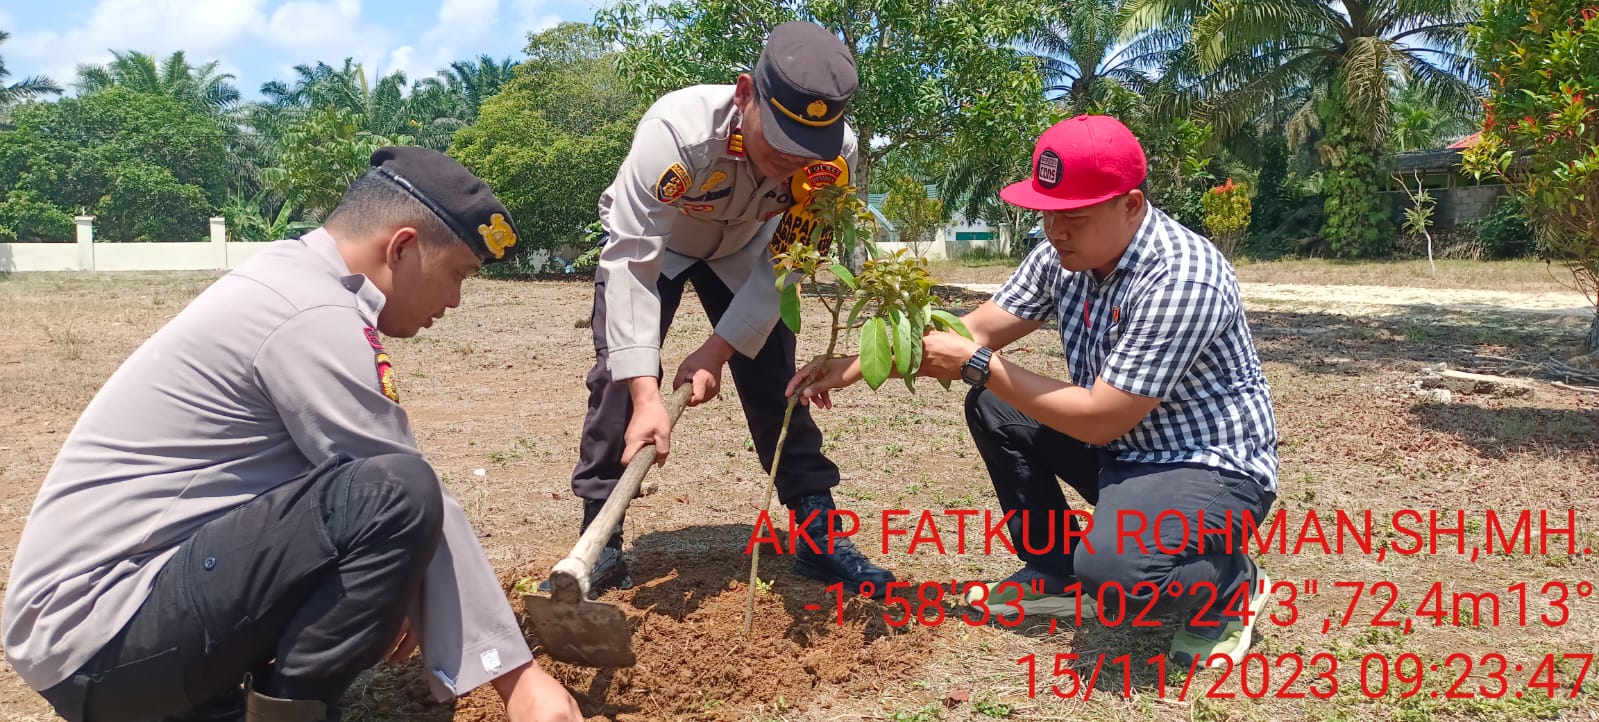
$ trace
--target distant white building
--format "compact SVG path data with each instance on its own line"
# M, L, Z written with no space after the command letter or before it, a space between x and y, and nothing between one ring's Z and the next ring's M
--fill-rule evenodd
M904 248L915 254L931 259L953 259L961 257L978 248L988 248L1002 255L1010 250L1011 235L1007 229L992 227L982 220L969 221L962 214L956 213L949 222L939 228L931 241L918 248L910 248L899 240L899 232L880 212L887 194L875 193L869 195L869 209L877 220L879 229L876 240L879 246L888 252ZM928 198L937 198L937 186L927 185Z

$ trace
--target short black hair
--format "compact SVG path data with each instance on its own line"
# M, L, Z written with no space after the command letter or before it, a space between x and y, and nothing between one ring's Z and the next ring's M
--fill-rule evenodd
M324 223L329 228L355 231L376 226L410 226L416 229L422 242L431 247L446 247L451 244L463 242L435 213L373 168L368 170L352 182Z

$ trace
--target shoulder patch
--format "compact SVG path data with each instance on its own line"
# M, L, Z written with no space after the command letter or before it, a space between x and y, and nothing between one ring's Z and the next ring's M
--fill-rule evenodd
M659 201L670 204L685 194L692 184L692 180L686 168L680 163L675 162L663 172L655 186L655 195Z
M382 344L378 332L372 327L368 326L363 328L364 335L375 355L374 359L380 388L383 394L393 402L399 403L399 397L396 380L391 361Z

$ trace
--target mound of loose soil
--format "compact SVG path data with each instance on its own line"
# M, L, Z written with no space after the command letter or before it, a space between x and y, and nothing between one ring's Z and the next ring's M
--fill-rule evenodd
M848 599L843 625L837 623L835 598L819 584L789 573L789 558L763 554L761 576L772 583L768 591L758 593L751 635L743 634L748 557L741 553L750 527L734 525L692 528L644 535L629 550L633 589L609 592L598 600L621 607L633 623L638 664L631 669L601 670L563 664L541 654L535 629L526 630L542 665L571 690L586 716L619 721L674 719L743 720L757 713L828 706L835 699L870 700L885 682L902 678L927 660L934 635L894 631L883 622L883 606L860 599ZM454 719L460 722L497 722L504 719L501 705L492 691L485 689L457 702ZM542 575L550 563L523 568L503 580L508 593L519 577ZM438 714L430 703L412 700L409 709L390 713ZM417 688L423 684L420 668L407 675ZM521 598L513 593L513 606L520 614ZM820 610L805 610L809 604L820 604Z

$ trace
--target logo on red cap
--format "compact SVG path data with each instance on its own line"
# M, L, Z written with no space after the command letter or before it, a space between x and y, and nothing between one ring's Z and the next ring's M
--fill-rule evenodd
M1060 183L1060 176L1061 158L1052 150L1045 150L1039 155L1035 172L1039 184L1046 188L1055 188Z

